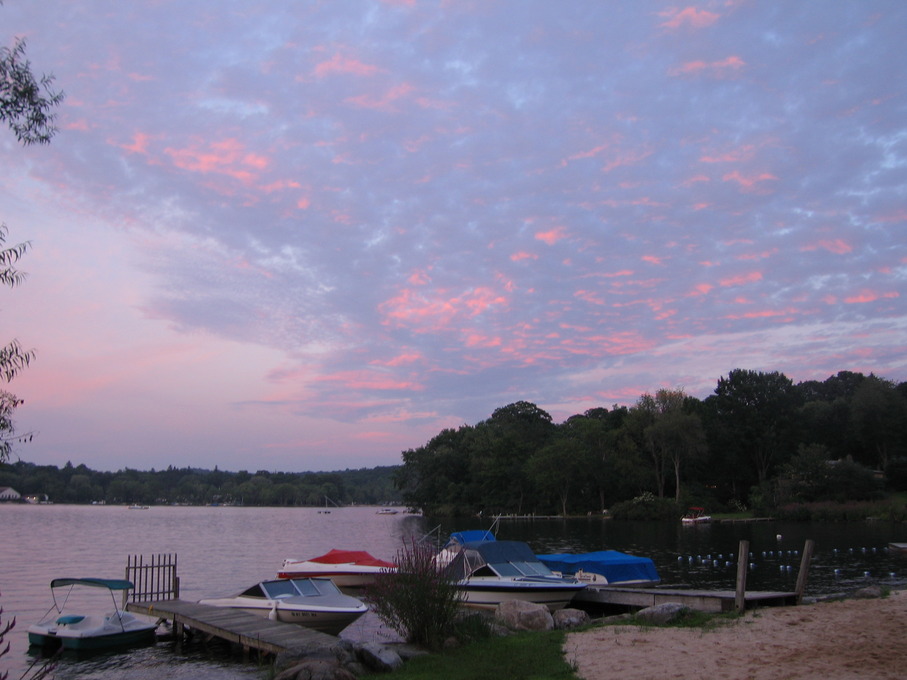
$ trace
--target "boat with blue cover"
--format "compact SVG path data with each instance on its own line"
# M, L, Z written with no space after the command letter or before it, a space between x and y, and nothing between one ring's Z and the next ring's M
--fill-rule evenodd
M66 650L97 650L151 643L155 641L157 624L140 619L128 612L122 611L117 604L115 593L134 589L133 582L122 579L82 578L62 578L52 580L50 586L54 603L42 619L28 628L28 638L31 645L49 648L62 648ZM104 615L68 612L66 606L75 587L83 587L108 590L113 602L113 611ZM56 590L69 587L62 603L58 603Z
M556 575L538 559L529 546L523 542L513 541L480 540L455 545L455 552L448 547L449 562L443 565L444 573L456 583L461 595L463 605L471 608L492 609L503 602L511 600L522 600L545 605L552 611L563 608L586 584L576 579Z
M548 554L538 555L539 560L554 572L572 576L583 582L601 585L655 585L661 580L653 561L649 558L631 555L613 550L603 550L594 552L575 554Z

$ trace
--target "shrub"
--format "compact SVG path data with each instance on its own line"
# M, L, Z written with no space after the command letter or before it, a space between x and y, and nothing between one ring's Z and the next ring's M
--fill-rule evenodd
M659 498L649 492L647 492L630 500L615 504L610 510L612 517L617 519L634 520L678 519L683 513L677 503L672 500L664 498Z
M432 545L412 541L398 550L396 558L397 570L382 573L366 594L372 608L381 620L395 630L409 642L438 650L446 639L454 632L456 619L459 612L460 594L455 582L438 570L433 560L436 553Z

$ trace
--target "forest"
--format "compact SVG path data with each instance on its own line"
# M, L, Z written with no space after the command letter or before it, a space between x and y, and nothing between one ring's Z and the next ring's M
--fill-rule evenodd
M116 503L241 504L249 506L305 506L402 503L431 515L594 515L634 516L633 512L675 514L689 505L706 506L711 512L744 511L808 518L803 509L813 505L876 502L907 490L907 385L860 373L840 372L824 381L793 382L781 373L737 369L719 379L713 394L702 400L685 394L682 389L664 389L641 395L633 405L593 408L555 425L547 411L523 400L497 409L484 422L441 431L423 446L402 452L402 465L333 472L235 472L169 467L165 470L100 472L69 463L62 468L22 462L0 465L0 486L11 486L21 493L68 503Z
M907 489L907 383L897 383L872 375L842 371L825 380L794 383L782 373L735 369L719 379L713 394L702 400L686 395L682 389L660 389L654 394L643 394L631 407L594 408L556 425L549 414L530 402L517 402L495 410L488 420L442 431L423 446L406 451L396 478L405 503L436 515L486 514L610 514L627 517L644 505L644 516L675 514L691 504L715 511L742 511L809 518L809 506L878 501ZM902 500L896 504L895 515L905 514Z
M55 503L156 504L280 506L389 505L400 499L394 484L395 466L328 472L297 473L260 471L225 472L217 469L211 470L169 467L165 470L138 471L127 468L116 472L93 471L84 465L44 466L20 461L12 464L0 464L0 487L11 486L23 496L35 496Z

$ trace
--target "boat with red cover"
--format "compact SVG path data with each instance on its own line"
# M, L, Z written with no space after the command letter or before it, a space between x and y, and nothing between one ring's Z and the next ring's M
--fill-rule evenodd
M377 558L365 551L332 549L326 554L305 560L285 559L276 578L328 577L341 589L360 589L373 584L376 576L396 569L396 564Z

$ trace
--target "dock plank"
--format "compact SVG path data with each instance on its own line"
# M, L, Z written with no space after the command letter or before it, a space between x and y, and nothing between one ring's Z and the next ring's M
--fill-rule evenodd
M270 653L278 653L286 651L301 651L312 653L334 647L339 642L337 637L295 624L273 621L266 618L238 610L201 604L177 599L148 602L129 602L126 606L127 611L168 620L198 631L250 648Z
M702 591L698 590L601 586L592 585L582 590L574 597L574 602L604 605L613 605L631 608L642 608L667 603L679 603L700 611L711 612L727 612L735 610L736 591ZM797 594L792 592L750 591L745 593L746 608L758 606L788 606L797 604Z

